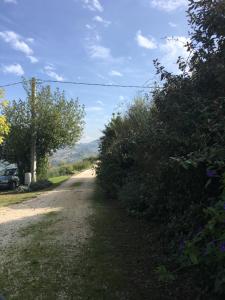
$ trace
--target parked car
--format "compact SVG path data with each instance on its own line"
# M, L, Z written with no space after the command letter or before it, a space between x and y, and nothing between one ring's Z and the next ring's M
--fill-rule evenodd
M3 187L8 188L13 190L17 188L16 187L20 186L19 185L19 181L18 172L16 168L12 168L10 169L6 169L0 177L0 188Z

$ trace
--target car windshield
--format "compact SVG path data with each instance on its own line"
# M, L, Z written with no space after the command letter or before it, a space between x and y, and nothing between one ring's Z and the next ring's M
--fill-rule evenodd
M16 170L14 169L8 169L10 170L5 170L4 175L6 176L10 176L14 175Z

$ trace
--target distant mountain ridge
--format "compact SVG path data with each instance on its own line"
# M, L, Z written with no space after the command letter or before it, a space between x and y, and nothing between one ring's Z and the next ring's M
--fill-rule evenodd
M66 163L70 163L81 160L88 157L93 156L97 156L98 154L99 140L95 140L89 143L83 143L77 144L74 146L63 149L58 150L50 159L50 163L54 166L64 162Z

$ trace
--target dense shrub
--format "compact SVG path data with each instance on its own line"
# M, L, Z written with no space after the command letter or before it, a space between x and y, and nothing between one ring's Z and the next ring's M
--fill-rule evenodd
M225 2L221 0L215 1L209 0L199 1L189 0L189 21L192 30L190 41L187 46L190 52L190 62L185 62L180 57L178 61L181 73L177 75L169 74L156 59L155 64L157 72L161 78L161 87L155 89L151 97L147 96L135 100L123 115L114 115L104 130L100 145L100 159L97 171L99 183L110 198L118 198L121 202L131 213L145 216L155 222L161 228L162 236L166 242L168 253L171 248L172 257L178 257L180 253L180 242L186 241L182 258L177 260L184 266L193 265L193 272L201 276L201 280L196 281L204 294L207 287L207 293L225 294L224 253L224 197L221 198L223 181L221 176L225 171L225 24Z
M73 170L78 171L79 171L90 168L92 165L93 164L91 160L87 159L83 159L85 160L79 161L77 162L72 165Z
M225 272L224 268L225 262L225 199L224 195L221 200L216 203L213 207L209 207L204 210L206 222L191 239L182 241L183 245L183 254L181 258L181 263L184 267L197 266L196 279L200 280L203 287L206 281L207 283L203 291L206 296L213 290L215 295L224 295L225 287Z
M62 165L64 166L60 166L58 171L59 175L59 176L66 175L72 175L73 173L73 166L71 165Z

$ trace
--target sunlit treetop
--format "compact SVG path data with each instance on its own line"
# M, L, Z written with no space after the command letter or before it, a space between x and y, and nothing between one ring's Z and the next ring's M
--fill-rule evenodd
M4 137L8 134L10 129L9 124L8 124L5 116L1 113L0 116L0 144L2 144L4 140ZM1 112L3 108L6 107L8 102L4 98L4 91L0 89L0 106Z

